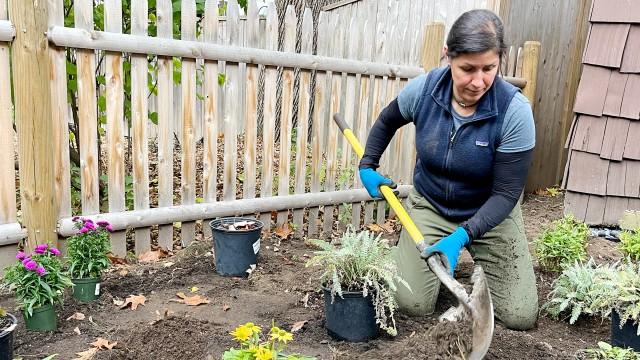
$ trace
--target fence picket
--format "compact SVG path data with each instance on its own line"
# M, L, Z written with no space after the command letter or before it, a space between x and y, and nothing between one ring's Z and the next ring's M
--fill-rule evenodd
M273 189L273 162L270 160L275 158L274 146L275 136L276 95L276 85L278 74L277 68L270 66L266 66L265 69L264 109L263 132L263 149L261 197L271 197ZM270 50L277 50L277 27L278 29L276 8L274 3L270 3L267 9L266 24L266 48ZM266 230L270 232L271 226L271 213L266 213L260 216Z
M239 118L239 108L243 106L239 100L239 85L240 81L239 74L239 67L237 63L225 62L225 72L224 93L225 91L223 124L224 130L224 158L223 181L223 199L227 201L235 199L236 195L237 142L237 131L238 124L242 124ZM239 39L238 18L238 7L237 0L232 0L227 3L227 15L225 44L237 45Z
M158 207L173 206L173 164L175 120L173 116L174 112L173 83L173 57L158 56L158 72L157 76L158 88L158 162ZM158 0L157 5L157 27L158 37L173 38L173 13L171 0ZM173 250L173 224L158 226L158 244L162 249Z
M256 151L258 122L258 81L260 70L256 65L246 64L246 116L245 139L244 174L244 187L243 194L244 198L254 198L256 189L256 177L257 155ZM246 34L245 38L246 46L255 48L259 48L259 17L256 2L248 2L246 26Z
M282 105L280 121L280 151L278 175L278 196L282 196L289 195L291 147L292 122L293 112L293 100L294 70L290 68L284 68L282 78ZM295 52L296 17L294 7L289 4L285 14L285 20L284 51L291 53ZM277 217L277 226L281 226L287 222L288 218L288 211L279 211Z
M122 53L108 52L105 55L106 110L107 124L106 134L108 165L108 199L110 212L126 211L125 188L125 171L124 150L126 146L124 139L124 99L122 63ZM122 0L106 0L104 4L104 27L105 31L116 33L122 33ZM119 257L125 257L127 252L126 245L126 231L119 231L111 234L111 247L114 254Z
M134 209L140 210L149 208L149 169L148 162L148 105L147 101L149 92L147 85L148 69L148 63L146 55L131 54L131 89L132 123L133 142L131 155L133 159ZM147 36L148 12L148 5L146 0L133 2L131 10L132 35ZM140 254L150 250L150 228L140 228L135 230L135 253Z
M15 176L14 137L11 95L10 80L10 62L9 43L0 42L0 153L5 154L0 160L0 224L4 224L16 222L17 216ZM0 20L4 20L8 19L7 12L7 4L4 0L0 0ZM63 147L65 142L60 139L62 132L59 123L54 134L59 136L56 141L56 147ZM60 116L59 109L55 103L51 103L56 117ZM56 193L63 189L63 184L56 182ZM56 88L55 85L61 81L57 81L51 88L55 95ZM58 70L53 73L56 79L60 79ZM57 174L61 170L58 162L56 169ZM66 82L65 84L64 100L66 105ZM64 62L64 51L62 50L62 58ZM57 50L54 57L59 58ZM68 155L68 139L66 147ZM66 75L61 77L66 80ZM68 180L68 170L67 172L67 182ZM68 131L65 127L64 132ZM62 68L64 71L64 63Z
M312 139L311 180L310 190L313 194L321 191L321 178L323 174L322 170L324 166L323 155L325 135L325 120L328 116L327 111L327 91L326 87L328 78L326 72L316 72L316 85L314 91L314 110L311 128L313 132ZM325 55L328 44L329 17L323 12L319 13L318 26L317 50L320 55ZM322 220L319 215L319 208L315 207L309 210L308 227L308 237L315 237L318 233L318 226L322 224ZM326 167L324 173L326 179Z
M370 127L370 118L375 116L372 112L372 86L375 80L375 76L362 76L360 86L359 113L358 127L356 130L357 138L365 145L367 132ZM372 61L372 46L375 24L368 16L362 27L364 29L362 42L361 55L361 59L367 61ZM365 226L372 221L373 213L373 201L366 201L364 208L364 216L363 218ZM356 176L355 187L361 187L358 174ZM370 15L373 7L369 6L367 10ZM357 163L355 169L357 173Z
M87 215L99 213L99 184L98 153L96 102L96 82L95 75L96 69L95 52L91 50L78 49L76 53L77 65L77 90L80 143L80 157L82 214ZM79 0L74 3L74 11L75 27L93 31L93 2L89 0Z
M300 194L305 193L307 168L307 158L309 126L309 111L311 96L311 72L307 70L302 70L300 74L300 93L298 113L296 148L295 194ZM301 39L302 44L301 51L308 54L312 54L312 30L313 22L311 10L306 7L303 14L302 31L303 35ZM296 209L293 213L293 220L296 238L302 236L304 230L303 227L304 209ZM309 221L313 221L310 217Z
M358 106L360 90L361 74L350 74L347 79L347 83L345 101L344 117L355 133L357 133L358 123L357 119L359 115ZM355 169L357 169L357 157L347 141L342 141L342 147L345 161L343 164L341 178L344 180L340 188L345 189L353 186L354 180ZM358 49L362 46L360 40L360 34L362 27L361 20L364 17L356 17L351 19L349 30L348 47L347 57L350 59L359 59ZM360 203L349 204L351 207L350 221L356 230L359 228L361 207ZM341 229L346 228L346 220L341 223ZM348 177L342 175L348 173ZM342 211L347 212L348 208Z

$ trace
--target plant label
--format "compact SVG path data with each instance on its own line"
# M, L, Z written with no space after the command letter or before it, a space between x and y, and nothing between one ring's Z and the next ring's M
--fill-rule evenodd
M95 290L95 294L93 295L97 296L100 295L100 283L96 283Z
M254 254L257 254L259 252L260 246L260 239L257 240L257 241L253 243L253 246Z

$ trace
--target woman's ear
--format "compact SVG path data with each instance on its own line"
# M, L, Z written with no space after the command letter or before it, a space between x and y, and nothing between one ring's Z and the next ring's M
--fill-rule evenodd
M443 47L442 52L442 56L447 59L447 64L450 64L450 59L448 55L448 46L445 44Z

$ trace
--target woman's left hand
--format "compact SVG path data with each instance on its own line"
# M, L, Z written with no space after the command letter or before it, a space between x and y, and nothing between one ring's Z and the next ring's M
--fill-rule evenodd
M462 227L458 227L452 234L443 238L434 244L425 249L421 255L422 258L426 259L435 253L444 255L445 265L453 278L455 268L457 265L458 258L462 248L468 244L470 240L466 230Z

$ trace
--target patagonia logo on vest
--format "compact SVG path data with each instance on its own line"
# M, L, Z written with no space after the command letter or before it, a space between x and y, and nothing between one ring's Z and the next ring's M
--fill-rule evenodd
M475 144L476 146L487 147L489 144L489 142L487 141L476 140Z

